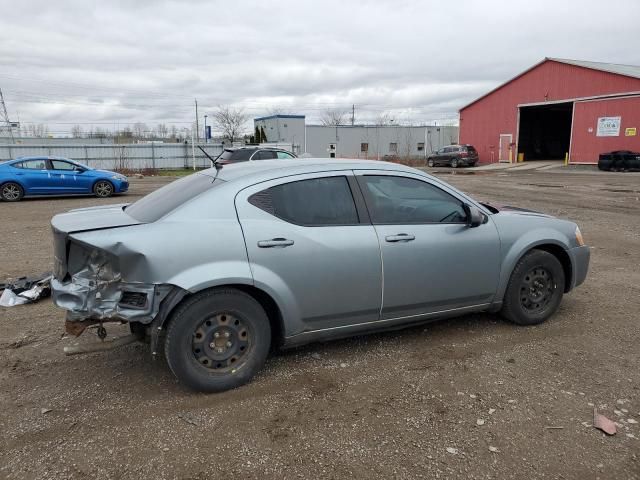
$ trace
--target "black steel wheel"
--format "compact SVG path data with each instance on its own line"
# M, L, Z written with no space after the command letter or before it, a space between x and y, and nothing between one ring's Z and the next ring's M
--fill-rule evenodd
M563 267L557 258L551 253L541 250L531 250L517 264L510 278L503 302L502 313L508 320L521 325L532 325L541 323L548 319L557 309L561 301L564 292L565 278Z
M271 335L269 320L262 306L250 295L234 289L213 289L194 295L178 306L171 318L167 333L165 348L165 355L170 368L179 380L190 388L205 392L219 392L240 386L250 380L264 364L270 347Z
M114 192L114 185L110 182L105 180L97 181L94 187L94 194L98 197L104 198L111 197Z
M458 166L458 160L454 158L454 159L451 160L450 165L453 168L457 168Z
M0 188L0 196L4 201L13 202L18 201L22 199L24 195L24 191L22 187L18 183L12 182L5 182Z

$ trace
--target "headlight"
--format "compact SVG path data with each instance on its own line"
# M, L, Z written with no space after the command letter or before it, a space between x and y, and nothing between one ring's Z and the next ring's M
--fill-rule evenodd
M575 232L575 236L578 246L584 246L585 244L582 234L579 228L580 227L576 227Z
M114 175L110 178L120 181L126 181L127 179L128 178L124 176L119 174L115 174L117 175Z

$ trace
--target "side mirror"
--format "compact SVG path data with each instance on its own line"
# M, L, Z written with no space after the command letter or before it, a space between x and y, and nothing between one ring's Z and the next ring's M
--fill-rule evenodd
M473 228L477 227L483 223L485 218L483 213L476 207L468 204L464 204L463 206L466 216L467 221L467 225L469 228Z
M73 173L80 174L85 172L85 170L80 168L75 168Z

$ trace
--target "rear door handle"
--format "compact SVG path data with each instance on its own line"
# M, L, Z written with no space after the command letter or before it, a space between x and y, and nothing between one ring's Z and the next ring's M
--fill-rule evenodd
M388 242L407 242L415 240L415 236L410 234L401 233L401 234L385 236L385 240Z
M288 246L294 245L294 241L289 239L281 238L274 238L270 240L262 240L257 242L258 248L262 248L287 247Z

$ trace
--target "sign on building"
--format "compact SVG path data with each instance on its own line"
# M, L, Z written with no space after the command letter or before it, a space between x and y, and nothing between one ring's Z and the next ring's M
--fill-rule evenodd
M596 136L602 137L607 136L619 136L620 132L621 118L620 116L616 117L599 117L598 119Z
M637 128L635 127L625 128L625 136L636 136L637 134Z

